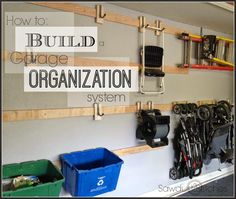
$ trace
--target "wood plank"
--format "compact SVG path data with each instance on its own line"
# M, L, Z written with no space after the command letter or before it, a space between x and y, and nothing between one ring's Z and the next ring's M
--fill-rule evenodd
M179 104L186 104L190 102L187 101L174 101L173 100L172 105Z
M116 67L120 66L125 67L129 66L130 67L137 67L141 68L143 66L139 63L130 62L120 61L108 60L92 58L85 58L77 56L76 57L70 56L68 56L68 61L67 65L72 66L90 66L88 67L97 66L101 66L108 67L106 66ZM188 74L189 72L189 68L181 68L174 66L165 66L164 69L166 73L173 74ZM3 58L4 61L9 61L10 53L12 53L12 52L5 50L3 54L4 55ZM42 63L44 60L44 58L40 56L38 60ZM15 54L14 58L20 59L18 58L22 57L18 54ZM34 54L38 56L40 55L44 55L47 53L36 53ZM40 66L37 64L33 64L28 67L33 66ZM24 56L27 54L23 52L22 51L22 56Z
M217 100L213 99L208 99L206 100L201 100L197 101L197 104L198 106L206 104L216 104Z
M138 63L129 62L121 61L107 60L103 59L89 58L85 58L77 56L76 57L72 56L68 56L68 60L67 65L72 66L105 66L103 67L110 66L125 66L136 67L140 67L142 66ZM57 56L61 56L54 53L53 54L49 53L34 53L34 56L38 56L39 57L38 62L43 63L45 62L45 60L43 56L48 56L52 55ZM13 51L11 51L5 50L3 53L3 60L6 61L10 61L10 56ZM19 59L25 56L26 56L26 52L22 52L20 53L15 53L13 57L12 55L12 59ZM28 66L39 66L39 64L35 63L37 64L32 64Z
M94 8L89 7L85 6L82 6L76 3L58 3L60 2L55 3L49 2L29 2L32 4L46 7L54 9L68 12L72 12L76 14L88 16L92 17L96 17L96 9Z
M22 110L4 111L3 114L3 121L12 121L31 120L49 119L58 118L76 117L79 116L88 116L93 115L93 108L90 108L84 107L82 108L77 108L57 109L42 109L26 110Z
M76 117L85 116L93 116L94 112L94 111L93 107L82 107L80 108L75 108L53 109L44 109L22 110L9 110L3 111L3 121L6 122L16 121L31 120L53 119L60 118ZM104 116L114 114L136 113L137 109L136 105L131 105L129 106L106 106L102 107L103 112ZM173 103L169 103L171 104L153 104L153 109L158 109L162 111L171 111L172 109ZM199 105L206 104L212 104L216 103L216 100L211 99L213 100L201 100L197 101L198 106ZM144 109L148 109L148 105L144 103L143 108Z
M113 150L112 152L119 156L131 155L132 154L140 153L149 151L158 150L162 148L163 148L163 146L154 148L149 147L151 146L145 145L140 145L142 146L137 146L124 148L120 149ZM59 160L57 160L52 163L59 168L61 168L61 165Z
M50 8L64 11L68 12L72 12L76 14L88 16L96 18L96 9L94 8L89 7L85 6L82 6L78 4L72 3L55 3L37 2L32 2L32 4L46 7ZM121 15L114 13L106 11L106 9L104 9L104 11L106 14L105 18L103 19L105 20L122 24L138 27L139 25L139 20L126 16Z
M56 3L36 2L32 2L32 4L46 7L50 8L64 11L68 12L72 12L76 14L88 16L96 18L96 9L94 8L83 6L73 3ZM107 11L105 7L104 10L104 11L106 14L105 18L102 20L106 20L112 22L118 23L135 27L139 28L139 20L131 17L122 15L115 13ZM175 27L170 26L164 23L162 23L162 27L165 27L165 33L172 34L176 35L186 31L183 29L182 29ZM147 24L151 24L151 26L155 26L155 24L153 23L148 23L147 21Z
M141 145L143 146L138 146L126 148L115 150L113 151L116 155L121 156L129 155L132 154L144 152L149 151L157 150L163 147L159 147L153 148L147 145Z
M165 24L163 25L165 28L165 33L173 34L174 35L178 35L184 32L186 32L186 30L175 27Z
M172 74L188 74L189 72L189 68L182 68L175 66L165 66L164 69L165 73Z
M118 23L131 26L138 27L139 27L139 21L140 20L136 19L126 16L124 16L119 14L108 12L107 13L105 9L105 13L107 14L105 18L103 19L111 22L113 22Z
M9 54L10 56L9 51L4 50L2 53L2 60L5 61L9 61L10 60L9 56Z
M159 109L161 111L171 111L172 109L172 103L168 104L154 104L153 107L155 109Z
M3 121L6 122L14 121L31 120L51 119L60 118L76 117L85 116L93 116L94 112L94 111L93 107L82 107L80 108L75 108L53 109L44 109L22 110L9 110L3 111ZM106 115L117 114L130 113L134 113L138 110L136 110L136 105L133 105L129 106L106 106L102 107L103 112L106 117ZM169 111L173 108L171 104L156 104L152 107L162 110L160 111ZM147 109L149 107L146 105L144 105L143 109Z
M68 65L83 66L115 66L113 67L120 66L125 66L136 67L140 67L141 65L137 63L128 62L122 61L106 60L102 59L89 58L75 57L69 57L68 61Z

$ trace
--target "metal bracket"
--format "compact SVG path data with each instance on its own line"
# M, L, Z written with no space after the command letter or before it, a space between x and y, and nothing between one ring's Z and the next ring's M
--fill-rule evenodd
M148 110L152 110L153 108L153 102L151 101L149 101L147 102Z
M138 112L143 109L143 103L141 101L137 101L139 102L136 102L136 112Z
M145 28L153 30L155 30L155 35L158 36L159 36L161 32L165 30L165 28L160 26L162 26L162 24L160 20L155 20L155 26L151 26L150 24L146 24L146 18L143 16L139 16L139 32L144 32L145 30Z
M101 104L97 103L95 103L93 104L94 108L94 117L93 115L94 120L102 120L102 116L105 114L100 112L102 112L102 108Z
M165 30L165 29L166 28L162 27L162 22L160 20L156 20L155 22L156 26L159 30L157 30L155 31L155 35L158 36L161 34L159 33Z
M155 30L155 35L158 36L159 36L161 32L165 30L165 28L161 28L161 21L160 20L156 20L155 22L155 26L151 26L148 24L144 27L152 30Z
M96 23L98 23L103 24L104 20L105 16L106 18L106 13L104 13L104 10L102 5L98 5L94 6L96 7Z
M139 32L144 32L145 31L146 19L144 16L139 16Z

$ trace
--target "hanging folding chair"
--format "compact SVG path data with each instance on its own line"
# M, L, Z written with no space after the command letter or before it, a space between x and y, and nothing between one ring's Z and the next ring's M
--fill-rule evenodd
M165 72L164 71L164 52L163 54L164 48L164 28L162 29L154 27L149 27L151 26L147 25L143 27L143 32L141 54L142 65L140 77L140 92L144 94L162 94L165 92L164 81ZM146 28L153 29L160 32L162 36L162 47L157 46L145 45L145 32ZM155 77L160 79L159 85L159 89L158 89L154 91L150 91L144 90L145 84L145 79L149 77Z

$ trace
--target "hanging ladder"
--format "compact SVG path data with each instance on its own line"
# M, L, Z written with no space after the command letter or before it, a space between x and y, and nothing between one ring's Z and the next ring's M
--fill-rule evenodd
M223 37L219 37L214 35L206 35L202 36L185 33L182 33L179 38L183 40L184 42L184 59L183 63L181 67L189 68L202 69L223 70L227 70L231 71L234 70L233 57L234 54L233 51L234 40ZM192 46L192 42L196 42L197 44L197 54L196 58L197 60L197 64L192 64L190 63ZM207 61L210 65L203 64L203 60Z

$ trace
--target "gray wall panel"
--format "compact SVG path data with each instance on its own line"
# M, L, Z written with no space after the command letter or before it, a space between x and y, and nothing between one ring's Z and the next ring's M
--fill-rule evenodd
M74 151L101 146L106 147L111 150L135 146L141 144L135 139L136 121L135 114L122 114L114 115L104 116L102 121L93 121L91 117L81 117L58 119L11 122L3 122L3 141L2 158L3 164L11 163L44 158L53 160L57 159L59 154ZM134 104L137 100L142 100L145 104L148 100L152 100L156 103L168 103L178 100L185 100L194 101L202 99L233 99L233 73L228 72L191 70L189 75L167 74L165 78L166 93L160 96L147 96L136 93L130 93L130 104ZM103 196L133 196L156 189L159 183L168 184L176 183L168 179L168 172L173 163L173 151L171 141L169 145L159 150L124 156L121 157L125 162L121 170L121 174L117 189L113 192L105 194ZM99 46L99 53L76 53L80 56L93 57L128 57L131 62L138 62L139 59L138 50L141 44L140 35L137 28L105 21L103 25L95 24L93 18L75 15L75 26L98 26L98 40L104 42L105 46ZM3 74L3 108L6 110L18 109L49 108L62 108L67 107L67 93L23 93L23 74ZM165 34L165 57L166 65L174 66L182 61L182 43L172 35ZM23 3L17 6L4 4L5 11L53 11L55 10ZM115 6L106 3L106 8L121 14L137 17L144 14ZM171 25L188 30L196 34L199 34L199 27L190 26L185 24L163 19L166 22ZM218 162L214 161L207 167L204 168L203 174L218 169ZM147 43L155 45L157 39L152 32L148 32L147 37ZM176 124L177 118L171 114L171 130L169 136L170 140L173 136L173 130ZM224 36L232 37L232 35L227 35L204 29L204 33L211 33ZM155 20L155 17L145 14L150 19ZM152 81L148 83L151 87L155 81ZM83 5L94 6L94 4L85 4Z

